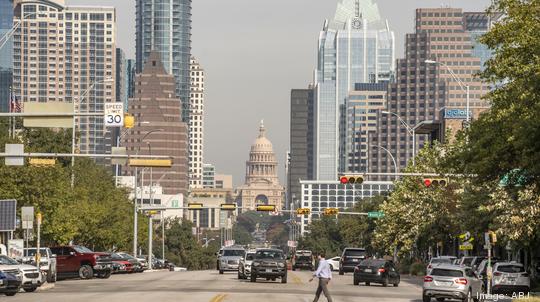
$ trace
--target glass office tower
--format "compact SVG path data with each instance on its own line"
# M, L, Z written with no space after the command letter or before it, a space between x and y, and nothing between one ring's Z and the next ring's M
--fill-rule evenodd
M317 126L316 143L316 180L337 180L337 174L346 170L346 112L345 103L350 91L353 91L356 83L376 83L390 80L394 69L395 59L395 44L394 33L388 28L388 22L383 21L380 16L377 5L370 0L341 0L338 4L336 15L333 20L325 22L324 27L319 38L319 44L318 67L315 73L316 97L316 121Z
M174 75L176 82L176 93L182 103L182 120L189 123L190 85L191 31L191 0L137 0L136 5L136 58L137 72L141 72L145 62L151 51L157 51L162 59L163 64L169 74Z
M10 88L12 83L13 47L13 40L11 37L0 49L0 112L8 112L9 108ZM12 0L0 0L0 37L4 37L11 29L13 25L13 7Z

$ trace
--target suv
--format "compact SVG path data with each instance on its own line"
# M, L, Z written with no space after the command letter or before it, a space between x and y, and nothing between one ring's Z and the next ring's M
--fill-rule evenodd
M251 269L252 263L253 262L256 251L257 250L250 250L245 253L245 255L240 261L238 269L238 279L248 279L251 273Z
M47 282L52 283L56 282L57 276L57 264L56 257L49 248L40 248L40 263L39 267L41 271L45 273ZM32 265L37 267L35 259L37 248L25 248L24 251L23 263Z
M447 299L457 299L465 302L478 301L478 299L483 294L484 290L483 282L476 275L471 268L445 264L439 264L431 269L430 273L424 277L423 290L423 302L430 302L432 298L436 298L438 302Z
M239 263L241 258L245 257L245 250L240 247L228 247L223 249L223 253L219 259L219 273L222 274L226 271L238 271Z
M495 294L501 293L502 294L507 294L522 293L527 294L530 290L530 279L529 275L526 271L524 265L516 262L500 262L495 264L493 268L492 291Z
M434 267L440 265L457 265L454 263L457 259L457 257L453 256L439 256L437 257L432 257L427 267L427 274L429 274L430 270Z
M281 278L281 283L287 283L287 269L286 258L282 250L274 249L259 249L256 253L252 265L250 281L255 283L257 278L266 278L266 280L270 280L274 281L278 278Z
M354 272L355 267L363 260L366 259L367 253L365 249L361 248L345 248L340 259L339 266L339 274L343 276L345 272Z
M109 278L112 271L112 260L110 254L94 252L87 248L82 246L60 246L51 248L52 252L57 255L57 273L62 276L69 277L78 277L82 279L92 279L95 275L99 278Z
M300 250L295 253L295 254L293 258L292 270L294 271L297 269L302 269L302 268L311 270L312 272L314 269L313 254L311 251L305 250Z
M40 272L38 268L34 266L20 263L4 255L0 255L0 271L17 276L21 277L22 284L21 287L27 292L34 292L37 288L41 286L42 280Z

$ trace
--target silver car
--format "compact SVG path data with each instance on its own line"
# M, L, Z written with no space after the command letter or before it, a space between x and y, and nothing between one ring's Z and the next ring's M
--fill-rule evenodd
M530 276L526 271L524 265L516 262L500 262L495 264L493 268L492 291L495 294L507 294L520 293L527 294L530 290Z
M238 271L239 261L243 258L245 254L245 250L240 247L227 247L223 249L223 254L219 258L219 273L222 274L226 271Z
M251 271L251 266L255 256L256 250L250 250L245 253L245 255L240 261L238 269L238 279L247 279L250 277Z
M429 274L424 278L423 289L423 302L430 302L433 297L439 301L444 301L444 299L457 299L466 302L478 301L482 300L484 289L483 283L476 275L471 268L452 265L441 264L432 268Z

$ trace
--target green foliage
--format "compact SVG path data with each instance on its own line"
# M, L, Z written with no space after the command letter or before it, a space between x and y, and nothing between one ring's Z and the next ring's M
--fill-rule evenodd
M410 274L414 276L422 276L426 274L426 266L423 262L417 261L410 265Z
M233 226L233 236L236 244L242 245L246 245L252 243L253 239L252 235L251 234L246 228L243 223L242 225L238 223Z

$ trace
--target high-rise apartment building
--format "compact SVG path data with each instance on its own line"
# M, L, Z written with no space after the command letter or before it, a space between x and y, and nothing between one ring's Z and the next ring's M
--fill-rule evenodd
M182 194L187 198L188 186L188 125L180 120L181 109L178 105L178 98L175 93L175 80L173 76L167 73L157 52L153 52L149 57L142 72L136 76L135 97L130 100L129 113L133 115L139 123L129 130L122 143L127 149L128 154L169 156L173 158L173 164L171 168L153 168L149 170L137 169L141 173L146 173L138 176L145 179L144 186L156 183L161 185L165 194ZM127 168L125 175L134 175L135 168Z
M389 28L388 23L381 18L376 4L371 0L341 0L338 5L335 17L332 21L326 21L319 38L318 57L318 66L315 73L316 105L316 118L315 179L320 180L336 180L338 172L346 170L346 118L345 105L349 92L354 89L356 83L373 83L390 80L394 67L394 34Z
M126 90L128 95L128 99L134 97L135 93L135 88L136 68L136 61L133 59L127 59L126 62L127 82L127 88Z
M190 73L191 80L190 101L190 106L189 135L189 148L190 182L190 187L195 188L202 188L203 175L204 129L204 91L205 87L204 83L205 76L204 71L198 61L193 57L191 58Z
M75 112L86 113L103 112L105 103L116 102L114 79L116 66L116 13L114 7L102 7L64 6L61 0L51 1L17 0L13 18L22 22L13 37L13 93L25 103L74 103ZM77 148L83 153L110 153L110 131L104 127L103 117L76 117L77 130L80 134Z
M165 68L168 73L174 75L176 82L176 94L180 99L182 106L182 121L189 123L190 85L191 31L191 0L136 0L136 50L137 72L141 71L151 52L155 51L159 52Z
M203 164L203 172L202 187L205 188L215 188L215 180L216 170L214 165L210 164Z
M314 88L306 89L295 89L291 91L290 118L290 157L287 173L287 205L301 196L301 189L300 180L312 180L314 177L314 151L315 147L314 134L315 126L314 121L315 111Z
M395 169L392 157L396 158L397 170L404 168L413 155L413 149L417 152L425 143L429 134L440 136L445 129L450 128L455 132L460 129L468 114L465 109L467 101L466 84L470 89L470 105L471 117L476 117L483 111L489 108L488 102L480 98L490 90L476 75L481 69L486 53L479 57L476 49L478 32L487 32L490 23L484 13L465 13L460 9L448 8L416 9L416 32L406 36L406 49L405 58L397 60L396 81L389 86L387 113L379 112L378 130L370 136L370 144L381 147L370 148L369 171L393 173ZM416 128L416 148L413 148L413 137L411 131ZM455 111L465 113L455 115ZM410 129L405 127L405 122Z
M0 40L0 43L5 43L0 49L0 112L8 112L9 110L10 88L12 84L13 49L13 44L12 39L8 39L4 40ZM12 0L0 0L0 37L4 37L12 28L14 24L13 21L13 5Z
M124 51L120 48L116 48L116 72L115 76L116 94L116 101L124 104L124 108L127 112L128 104L128 91L127 93L128 85L128 77L127 60Z

